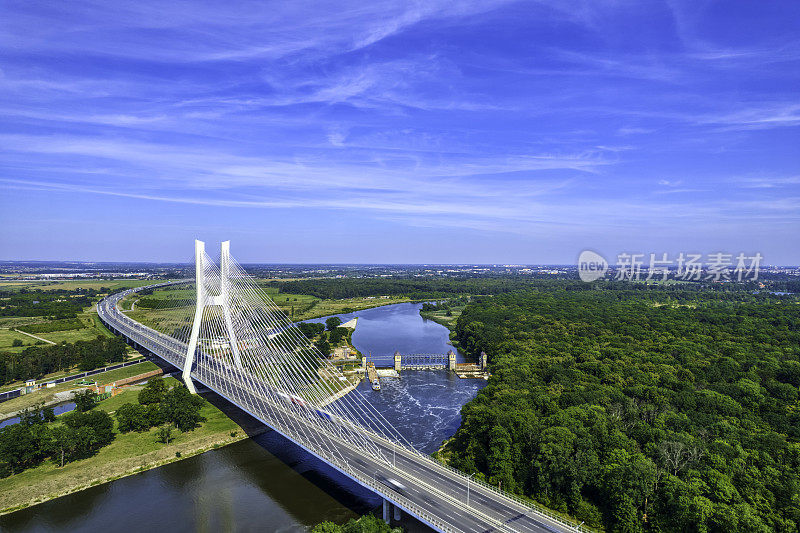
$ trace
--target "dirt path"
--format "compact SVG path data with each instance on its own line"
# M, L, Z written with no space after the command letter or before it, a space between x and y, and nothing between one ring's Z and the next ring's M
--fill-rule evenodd
M44 342L52 345L56 345L57 343L48 340L29 333L22 331L18 329L14 329L14 331L33 338Z

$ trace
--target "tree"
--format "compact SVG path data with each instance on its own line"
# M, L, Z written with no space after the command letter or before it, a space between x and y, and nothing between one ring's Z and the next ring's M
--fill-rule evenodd
M298 327L301 331L307 338L312 339L325 331L325 325L321 323L307 322L302 322L298 324Z
M151 427L148 409L148 407L140 404L126 403L119 407L115 413L118 423L118 430L123 433L132 431L139 432L147 430Z
M342 526L329 521L318 524L312 529L312 533L402 533L402 528L392 528L384 522L373 515L366 515L356 519L352 519Z
M173 440L172 431L172 424L165 424L158 428L156 435L157 441L165 444L169 444Z
M340 318L335 316L327 319L325 323L328 331L332 331L338 327L342 322Z
M53 455L53 461L61 467L63 467L67 458L72 452L75 447L74 436L74 430L66 426L58 426L53 428L50 435L51 437L50 450Z
M159 403L163 400L167 390L167 384L161 376L157 376L153 378L150 378L144 388L139 392L138 399L140 404L145 405Z
M24 471L27 468L35 466L41 463L47 455L47 427L41 423L29 424L18 423L0 429L0 477Z
M320 338L315 344L315 346L323 355L328 356L331 351L331 346L325 338Z
M373 515L365 515L358 519L352 519L342 527L342 533L400 533L403 531L398 528L392 528L382 520Z
M347 334L346 328L338 327L334 329L329 333L330 344L335 345L339 344L344 336Z
M47 407L43 407L40 411L43 422L50 423L55 421L55 414L54 409L51 405Z
M109 414L100 410L93 410L86 412L73 411L62 416L65 425L72 428L77 429L83 427L87 427L92 430L96 438L95 444L97 449L106 445L113 441L114 437L113 428L113 420Z
M86 412L94 408L100 401L97 393L91 389L86 389L82 391L77 391L73 393L73 398L76 405L76 409L81 412Z
M312 533L342 533L343 531L342 526L329 521L326 521L316 525L312 530Z
M197 425L206 419L199 413L204 401L201 397L192 394L183 386L177 386L167 392L161 404L160 409L164 421L173 424L179 429L184 432L193 430Z
M12 347L19 347L23 346L23 342L21 339L17 338L15 338L12 342Z
M98 443L98 438L94 431L91 427L87 426L75 428L67 426L55 426L50 432L50 440L49 451L52 455L52 460L62 468L65 463L92 455L97 447Z

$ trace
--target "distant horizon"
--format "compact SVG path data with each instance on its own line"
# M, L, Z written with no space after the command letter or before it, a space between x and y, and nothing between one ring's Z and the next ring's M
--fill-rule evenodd
M279 262L247 261L238 263L244 266L352 266L356 267L365 266L400 266L407 267L420 266L424 267L461 266L492 267L500 268L505 267L577 267L578 263L524 263L502 262L485 263L475 262L451 263L436 263L432 262L414 263L389 262L379 263L349 263L327 262ZM20 260L0 259L0 264L54 263L96 265L119 265L192 266L193 262L165 261L104 261L82 260ZM762 263L760 268L800 268L800 263L794 264L780 264ZM613 269L616 265L612 262L609 267ZM642 268L647 268L647 263Z

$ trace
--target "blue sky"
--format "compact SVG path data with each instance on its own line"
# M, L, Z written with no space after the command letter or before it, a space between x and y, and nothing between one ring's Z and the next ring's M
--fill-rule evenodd
M232 250L240 261L299 262L389 262L572 263L585 247L613 256L619 252L760 252L770 264L800 264L800 3L792 1L442 2L157 2L119 1L3 1L0 32L0 259L191 260L193 239L232 240Z

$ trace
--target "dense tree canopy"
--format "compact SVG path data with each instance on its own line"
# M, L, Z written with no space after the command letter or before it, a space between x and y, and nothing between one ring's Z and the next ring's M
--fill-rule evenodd
M479 299L465 308L455 327L461 346L474 355L486 350L492 375L488 385L462 410L463 424L448 446L452 464L492 482L612 531L797 531L800 518L800 310L797 299L741 291L627 290L617 285L600 291L585 283L574 290L564 286Z
M443 297L455 294L497 294L521 289L530 285L531 277L504 276L495 278L484 277L478 278L416 278L412 279L394 278L373 278L315 279L272 282L283 293L312 295L324 299L338 299L373 296L407 296L418 299Z
M105 411L91 410L86 412L74 411L58 417L57 423L52 408L37 406L22 413L19 422L0 429L0 477L12 475L36 466L49 457L57 466L64 466L65 463L91 456L114 440L113 419Z
M37 379L54 372L69 369L77 365L83 370L89 370L101 367L109 363L122 361L126 352L126 343L121 337L108 338L99 336L95 340L79 341L72 344L63 343L52 346L31 346L19 353L0 352L0 384L29 379Z
M0 299L2 303L0 307L0 316L33 316L52 317L56 319L73 319L85 308L91 306L92 298L103 292L108 292L108 288L102 288L101 291L90 289L67 290L63 289L47 290L30 290L26 289L14 290L0 290Z

